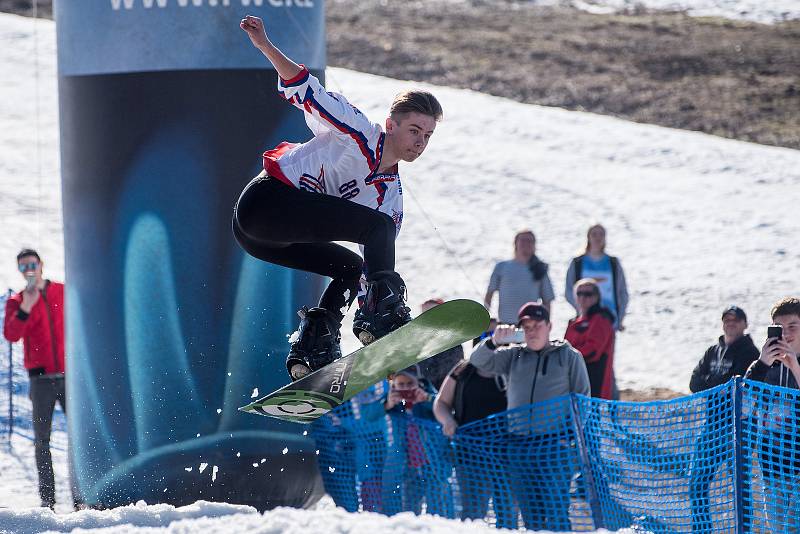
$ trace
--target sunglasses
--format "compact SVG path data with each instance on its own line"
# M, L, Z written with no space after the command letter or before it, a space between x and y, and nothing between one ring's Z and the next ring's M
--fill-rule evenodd
M37 262L31 262L27 263L19 263L18 266L18 270L23 273L27 271L35 271L38 267L39 263Z
M575 294L579 297L587 297L585 298L594 297L596 294L594 292L588 291L579 291Z

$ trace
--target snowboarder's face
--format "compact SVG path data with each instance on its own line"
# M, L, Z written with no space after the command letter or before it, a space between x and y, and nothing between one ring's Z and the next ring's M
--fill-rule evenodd
M391 117L387 118L386 126L387 140L391 145L392 152L399 160L410 162L418 158L424 151L436 127L436 121L433 117L416 112L399 115L396 120Z
M549 321L543 320L526 319L522 322L521 326L524 331L526 344L529 349L536 351L541 350L548 342L552 325Z

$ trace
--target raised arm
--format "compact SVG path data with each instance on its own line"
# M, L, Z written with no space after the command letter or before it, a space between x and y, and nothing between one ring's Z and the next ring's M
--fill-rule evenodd
M498 345L510 342L513 337L513 332L515 328L513 325L499 325L491 336L485 339L474 348L469 360L475 367L494 374L499 374L508 375L510 370L512 361L517 355L518 347L506 347L498 348Z
M453 415L453 405L456 385L456 381L450 373L444 380L433 404L433 412L436 419L442 426L442 431L445 436L452 437L457 429L458 425Z
M240 21L240 28L246 32L253 45L261 51L272 64L281 78L285 80L290 80L296 77L303 69L302 67L286 56L271 42L267 36L262 19L258 17L247 15Z
M325 132L333 133L341 141L357 143L365 157L370 168L376 168L380 161L379 154L373 148L382 131L380 125L372 122L343 96L330 92L305 68L284 55L267 37L262 19L252 16L246 16L240 23L240 27L247 33L253 45L261 51L273 65L278 74L278 92L280 96L305 113L306 122L315 135Z
M17 315L19 308L19 303L13 299L8 299L5 306L4 331L4 337L11 342L17 342L22 336L25 323L17 317ZM27 314L24 315L27 319Z

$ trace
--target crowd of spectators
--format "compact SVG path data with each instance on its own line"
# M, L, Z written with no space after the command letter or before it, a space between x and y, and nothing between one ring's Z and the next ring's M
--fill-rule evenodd
M444 448L431 440L450 441L465 427L507 410L549 401L574 393L609 400L619 399L614 372L614 350L617 333L623 331L629 293L619 258L606 254L606 230L598 223L587 230L585 252L568 262L564 295L576 311L561 339L552 335L551 310L555 295L547 264L536 255L536 237L529 229L514 236L514 258L495 264L483 303L489 308L498 292L498 313L485 332L472 341L472 353L466 356L460 345L399 372L351 400L352 417L338 422L342 431L362 435L369 428L369 438L355 443L350 451L322 450L320 461L331 455L350 456L358 467L353 495L339 503L349 510L361 509L392 514L406 511L431 513L447 517L483 519L491 508L497 527L516 528L518 516L529 529L569 530L570 486L576 473L565 459L576 436L549 428L545 422L521 432L508 422L503 428L504 442L487 451L498 461L510 460L511 451L525 451L502 476L485 471L468 444L454 439L452 454L445 459L430 457ZM37 252L27 248L16 256L26 286L6 302L4 334L9 341L22 340L30 382L37 467L42 505L53 509L55 502L53 471L49 448L50 427L56 402L66 411L63 327L63 284L43 278L43 263ZM800 390L800 298L783 298L771 309L769 336L759 350L749 334L746 311L734 304L721 311L721 335L703 354L690 376L689 390L699 393L719 386L738 376L769 385ZM715 471L729 460L718 452L728 444L714 414L722 401L710 395L705 406L705 422L695 444L689 487L692 530L703 533L712 525L710 489ZM795 443L794 427L767 427L757 451L765 488L774 500L771 510L778 523L789 521L789 512L795 508L794 481L800 479L800 453L787 453L787 443ZM752 506L749 468L740 472L742 506ZM421 429L423 420L440 423L438 438ZM447 481L454 471L461 508L454 509L453 489ZM444 302L433 296L418 307L422 313ZM742 424L753 427L763 423L748 412ZM392 422L386 429L371 423L383 420ZM749 532L749 517L744 517L744 530Z
M490 309L497 292L498 313L486 331L472 342L472 353L465 358L460 346L393 376L382 402L387 414L414 416L392 432L396 446L387 449L405 464L403 476L381 510L391 513L401 510L419 511L424 497L428 512L474 520L493 512L496 526L516 529L518 517L528 529L569 530L570 491L574 491L575 472L566 459L575 438L569 431L557 433L540 422L523 432L504 422L504 442L484 451L496 461L514 463L500 478L495 470L485 470L486 458L477 458L471 442L454 439L452 456L443 464L452 469L458 482L460 512L446 505L453 491L441 482L449 475L433 472L427 460L425 442L413 420L436 418L444 439L457 438L461 428L508 410L549 401L572 393L610 400L619 399L614 372L615 337L624 330L628 301L628 288L620 260L606 252L606 229L598 223L587 229L585 251L568 262L564 296L576 311L561 339L552 335L551 311L555 295L547 264L536 255L536 236L531 230L518 231L513 240L513 258L494 265L483 304ZM800 389L800 367L796 356L800 351L800 300L788 298L778 302L770 315L773 323L782 327L782 335L769 337L759 351L748 333L746 312L734 304L722 311L722 336L704 352L689 380L689 389L694 393L720 386L736 375L773 385ZM721 436L714 397L709 397L705 407L706 420L695 444L693 467L689 471L689 495L693 532L707 531L712 523L709 489L717 469L728 460L719 451L729 443ZM791 508L791 487L784 483L787 473L800 474L800 455L787 461L780 446L792 438L778 428L770 430L774 446L764 445L759 451L766 485ZM752 506L749 472L742 472L741 498L745 508ZM420 306L422 312L443 302L432 297ZM749 414L746 424L758 424ZM749 519L743 518L746 532Z
M591 383L591 397L619 400L619 395L614 372L614 350L616 333L624 330L624 322L629 300L627 284L620 259L606 253L606 229L600 224L593 224L588 228L583 253L571 259L568 264L564 294L568 303L574 308L576 315L569 323L563 338L583 355ZM513 259L498 262L493 268L484 300L487 309L491 309L494 294L498 292L498 312L495 324L516 324L521 307L531 302L541 304L550 315L555 293L549 275L549 266L536 255L536 238L532 230L518 231L513 239Z

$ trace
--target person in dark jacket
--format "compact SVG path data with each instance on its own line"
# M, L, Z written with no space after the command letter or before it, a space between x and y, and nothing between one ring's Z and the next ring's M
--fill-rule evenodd
M614 317L611 311L604 307L601 302L601 293L596 280L588 278L577 281L574 287L575 299L578 304L579 315L569 322L565 335L565 339L582 354L586 365L591 387L591 395L598 398L613 399L613 366L615 335L614 330Z
M24 249L17 256L17 266L26 282L25 289L10 297L6 304L4 324L4 337L11 342L23 341L24 363L30 378L30 398L32 402L32 422L34 433L35 456L39 481L39 491L42 507L55 508L55 485L50 446L51 425L56 401L66 414L64 338L64 285L43 278L43 263L38 253L31 249Z
M725 383L735 376L742 376L753 361L758 358L759 352L749 335L744 333L748 326L746 314L739 306L731 305L722 312L722 323L723 335L719 337L718 342L707 349L692 373L689 387L692 392L701 392ZM709 511L709 489L718 468L726 457L719 452L727 446L728 434L722 419L727 412L730 396L723 392L716 395L709 395L706 400L705 409L706 418L702 433L695 447L694 460L690 484L690 496L692 515L692 527L694 532L705 532L712 528L713 524ZM749 471L746 467L742 469L742 501L746 508L750 507L751 500ZM745 530L749 530L749 517L745 517Z
M749 334L745 334L748 324L745 312L739 306L730 306L723 311L722 318L723 335L719 337L718 342L707 349L692 373L689 388L694 393L710 389L726 382L735 376L743 376L751 364L759 358L759 351L755 346Z
M750 398L754 397L762 407L760 420L750 425L744 424L742 433L745 438L744 453L757 449L764 482L764 492L768 497L766 501L766 529L771 532L800 532L800 502L797 497L800 486L800 448L798 444L798 429L800 421L800 412L797 392L791 393L770 389L752 388L746 392ZM773 324L782 327L782 337L769 337L762 347L759 357L746 372L745 378L775 386L793 389L800 389L800 304L800 298L786 297L777 302L770 311Z
M506 410L505 381L502 376L482 371L464 359L452 368L435 399L433 408L436 418L442 426L442 433L449 438L453 438L459 427L488 417ZM493 504L497 528L516 529L516 513L511 496L506 488L507 484L491 466L487 470L487 462L493 461L474 446L475 435L468 440L455 439L455 467L459 485L462 510L460 519L482 519L487 515L490 498Z

